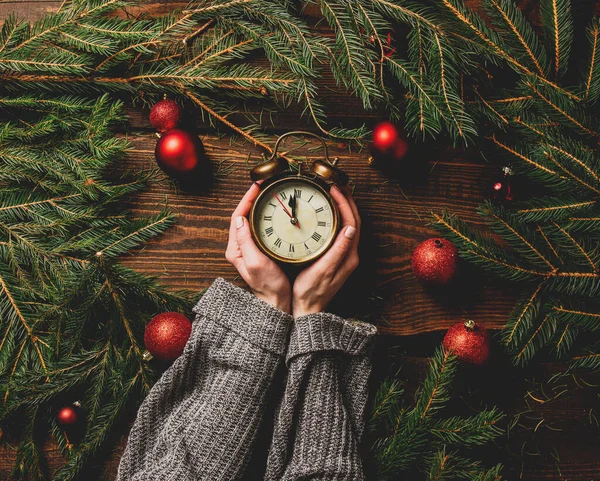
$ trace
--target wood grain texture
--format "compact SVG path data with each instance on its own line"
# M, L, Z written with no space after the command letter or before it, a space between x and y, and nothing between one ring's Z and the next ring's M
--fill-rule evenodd
M460 319L471 317L491 328L501 328L517 294L466 267L454 289L434 292L417 283L410 270L410 255L417 244L435 233L426 226L430 213L447 208L472 222L481 223L475 211L494 172L477 155L435 146L416 152L393 173L367 164L367 152L349 152L346 143L330 144L331 154L340 157L340 165L350 174L364 226L361 241L361 267L338 297L334 310L344 315L355 315L378 323L382 334L375 364L375 382L401 364L409 399L427 374L427 357L440 342L444 329ZM545 364L534 370L515 370L498 354L498 361L483 372L468 371L457 384L458 396L473 392L487 405L497 405L513 418L520 413L520 423L494 448L473 454L491 463L504 462L506 479L535 481L550 480L587 480L600 478L600 441L595 411L589 406L597 406L598 388L580 388L586 384L569 381L565 394L549 402L536 382L546 382L564 367L559 364ZM236 282L236 271L223 259L230 214L250 183L247 166L259 160L260 151L242 142L232 142L229 137L219 138L191 111L192 122L202 139L215 172L221 163L232 167L234 172L192 193L179 191L166 178L135 198L128 207L141 215L154 214L166 206L178 214L177 226L124 259L126 265L160 277L168 286L198 290L208 286L217 275ZM154 146L157 141L147 122L148 110L129 108L128 134L134 149L116 171L154 168ZM364 122L370 125L382 118L381 112L360 113L360 104L335 88L330 76L319 80L332 123L343 122L346 127ZM83 481L113 480L135 413L131 413L114 435L110 450L97 456L97 463L79 478ZM33 20L60 5L61 1L0 1L0 20L12 12ZM284 130L307 127L299 117L300 109L294 106L263 121L273 139ZM161 15L188 2L142 1L138 13ZM52 439L45 439L44 452L51 473L65 462ZM0 480L8 480L14 461L13 447L0 446ZM522 0L518 6L538 25L537 0ZM600 2L583 1L577 4L576 16L600 11ZM465 3L481 11L479 0L469 0ZM598 375L586 379L587 383L600 385ZM309 159L321 156L317 150L306 153ZM307 14L316 15L314 8Z

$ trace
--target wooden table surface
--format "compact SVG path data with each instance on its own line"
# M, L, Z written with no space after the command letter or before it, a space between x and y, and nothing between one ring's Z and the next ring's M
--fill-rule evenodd
M340 157L340 166L349 173L354 185L354 195L363 219L361 243L361 266L339 296L334 308L339 313L377 322L383 336L380 345L394 347L394 361L403 365L403 375L414 390L426 372L426 358L441 339L444 330L459 320L472 318L492 329L502 328L516 298L516 293L471 269L465 267L455 287L440 292L428 290L416 281L410 270L410 256L418 243L436 234L426 226L432 211L449 210L472 222L482 223L475 211L497 169L487 164L477 152L465 152L440 145L413 152L403 167L393 172L385 172L367 164L368 153L349 149L346 143L329 142L331 155ZM506 479L600 479L600 429L596 418L600 405L598 388L588 387L578 379L573 380L568 393L550 402L552 387L539 387L562 367L558 364L547 364L526 370L511 368L501 354L478 385L487 403L499 405L511 418L522 413L512 433L483 455L488 462L504 462ZM132 200L132 209L141 214L153 214L166 206L178 214L178 225L124 260L128 266L150 274L156 274L170 287L197 290L207 287L218 276L234 281L237 273L225 260L224 255L231 212L249 185L248 165L259 160L261 151L244 142L217 136L198 119L196 125L215 171L224 170L227 175L218 175L211 186L194 193L180 192L166 179ZM123 168L139 169L152 168L156 138L147 121L148 112L130 108L129 135L133 148ZM383 118L375 113L356 116L360 106L338 90L323 89L333 121L343 120L345 125L362 122L372 125ZM61 2L44 0L12 1L0 0L0 20L13 11L30 20L59 7ZM115 448L97 461L109 478L114 476L127 431L126 426L115 437ZM272 117L273 126L286 125L286 130L306 128L296 107ZM0 449L0 479L7 479L14 458L9 446ZM168 12L183 2L143 2L143 9L158 14ZM50 469L58 467L63 459L49 439L45 447ZM389 371L390 359L386 353L376 360L376 375L383 376ZM319 158L320 152L309 145L301 147L307 158ZM600 376L583 375L584 382L600 384ZM283 130L267 126L274 139ZM518 2L529 12L534 2ZM80 479L100 479L98 469L95 476Z

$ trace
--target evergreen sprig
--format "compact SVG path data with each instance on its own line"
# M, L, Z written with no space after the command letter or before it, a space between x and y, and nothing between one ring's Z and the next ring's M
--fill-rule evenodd
M496 439L502 431L497 425L504 416L494 408L485 409L474 415L467 417L445 415L445 408L452 395L452 388L459 366L457 358L440 347L436 351L430 362L429 372L419 392L414 407L407 406L402 400L404 392L399 381L389 379L383 382L377 391L371 411L370 428L372 435L377 437L372 450L375 460L373 478L382 481L395 479L407 470L416 468L423 473L426 479L499 479L500 465L487 469L479 462L466 457L469 448L484 445Z

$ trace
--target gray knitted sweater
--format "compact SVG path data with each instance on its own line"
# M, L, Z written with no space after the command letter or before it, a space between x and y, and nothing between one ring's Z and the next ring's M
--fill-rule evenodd
M374 326L347 321L331 314L321 313L293 319L247 292L218 278L194 308L196 317L190 338L182 354L154 386L140 408L119 467L117 481L237 481L243 476L256 445L258 431L265 416L272 418L273 430L264 481L359 481L364 479L359 450L370 369L369 353L376 330ZM274 385L275 373L284 362L287 369L283 388ZM276 409L265 413L269 398L275 391L279 398Z

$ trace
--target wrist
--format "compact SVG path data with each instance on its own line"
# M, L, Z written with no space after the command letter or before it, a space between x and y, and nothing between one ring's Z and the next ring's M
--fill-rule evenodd
M293 303L292 304L292 315L294 319L307 315L314 314L318 313L324 311L320 306L312 305L311 306Z
M290 296L273 295L269 295L264 293L254 293L258 298L269 304L277 309L291 315L291 301Z

